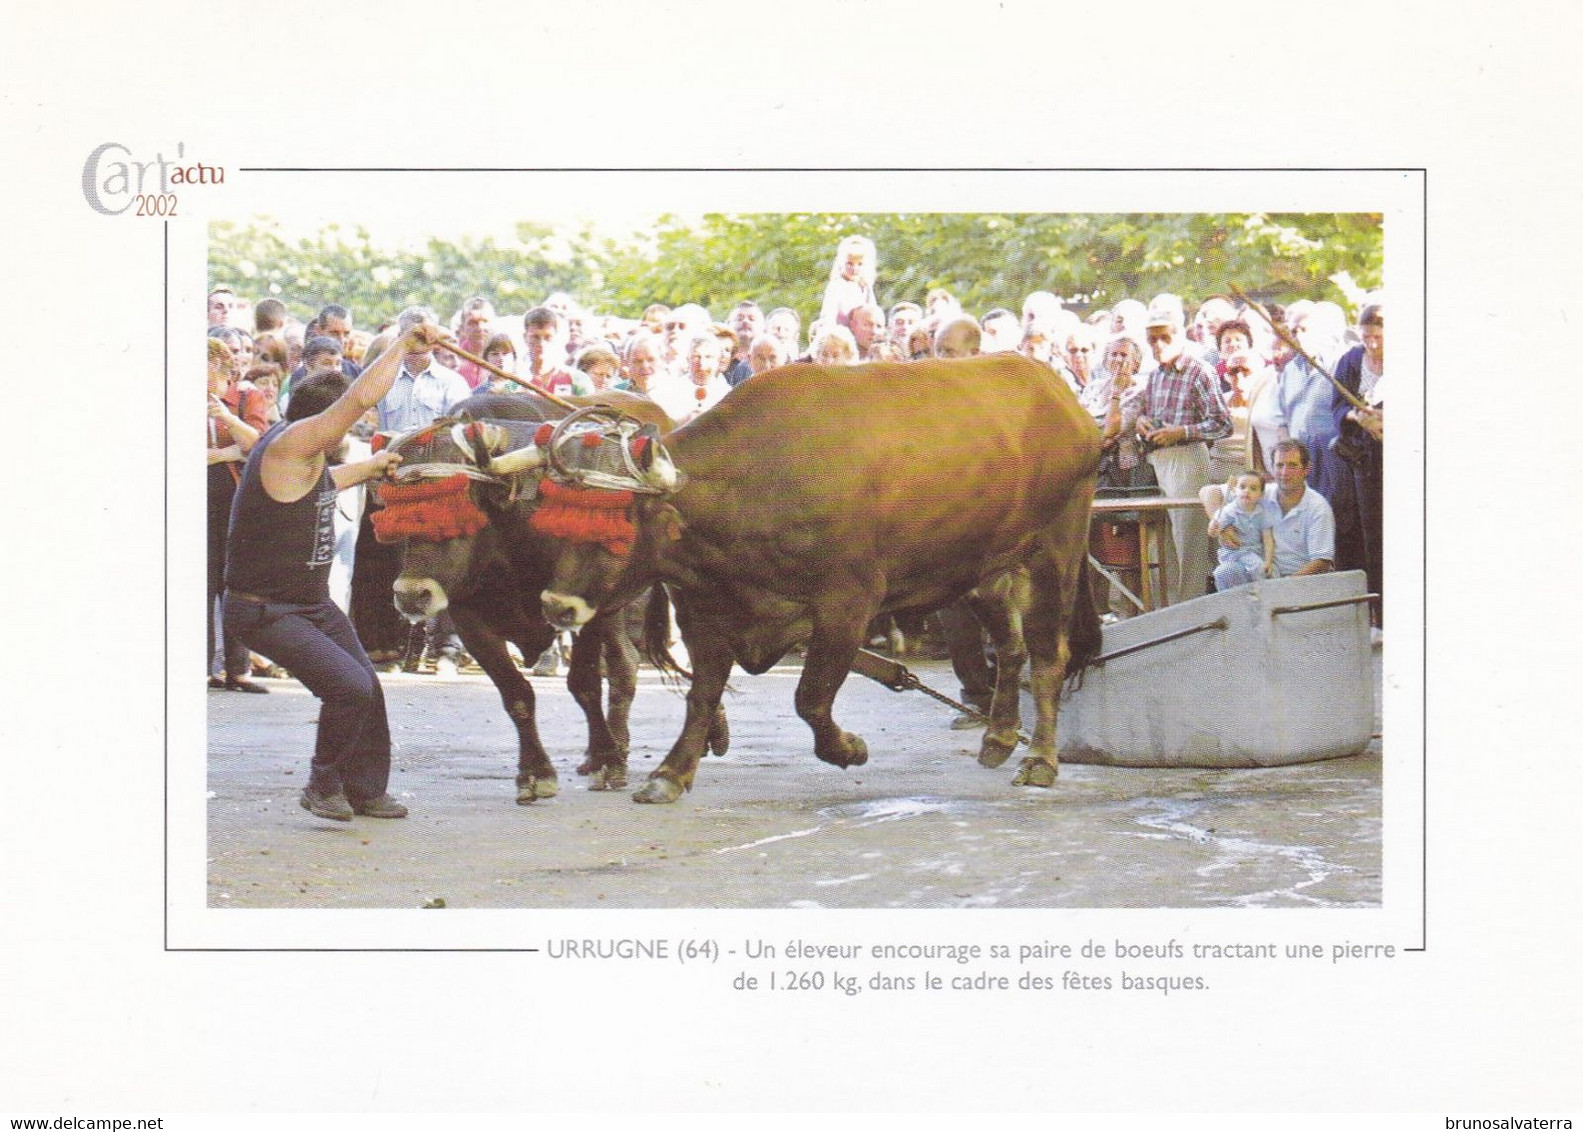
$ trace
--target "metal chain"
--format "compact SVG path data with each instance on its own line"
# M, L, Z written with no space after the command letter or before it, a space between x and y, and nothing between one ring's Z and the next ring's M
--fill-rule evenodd
M907 669L900 679L898 686L875 680L893 691L916 690L964 714L988 721L991 717L986 713L969 705L959 702L923 683L916 674ZM1019 727L1016 733L1019 740L1026 746L1032 747L1032 738L1028 733Z

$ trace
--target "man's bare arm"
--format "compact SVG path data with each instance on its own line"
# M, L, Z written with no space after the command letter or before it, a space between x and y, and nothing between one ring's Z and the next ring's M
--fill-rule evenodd
M336 488L340 490L384 475L402 461L400 455L390 451L382 451L373 455L369 459L335 466L331 470L331 476Z
M401 361L409 350L430 348L443 340L443 332L436 326L419 323L400 335L362 373L336 402L322 412L289 425L271 445L269 456L290 460L307 460L319 455L338 442L367 410L374 407L390 390L399 374Z

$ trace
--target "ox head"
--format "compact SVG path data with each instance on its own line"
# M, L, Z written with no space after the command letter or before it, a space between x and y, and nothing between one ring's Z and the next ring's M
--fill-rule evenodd
M675 507L663 497L623 497L623 493L605 490L597 493L605 499L572 498L567 505L542 501L532 520L537 530L556 529L557 550L550 580L541 595L542 616L558 629L578 628L592 619L602 606L626 600L657 579L666 548L682 536L683 520Z
M550 541L556 565L551 582L541 596L544 617L559 628L575 628L587 623L624 580L647 577L647 567L656 560L658 543L671 528L679 531L680 518L665 498L680 488L683 477L659 441L656 429L612 409L596 406L572 414L554 426L542 426L537 436L545 458L546 474L538 486L538 495L529 526L541 537Z
M404 457L393 480L376 488L384 508L371 516L379 541L402 544L402 569L393 586L394 603L402 615L415 622L438 615L453 599L468 595L500 552L492 518L515 495L512 476L535 473L541 459L531 445L514 444L510 429L485 422L445 423L399 436L387 443Z

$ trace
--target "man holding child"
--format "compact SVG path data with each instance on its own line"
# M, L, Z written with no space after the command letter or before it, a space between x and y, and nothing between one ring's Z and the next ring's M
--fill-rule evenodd
M1306 478L1311 461L1306 446L1295 440L1279 441L1272 454L1275 481L1264 489L1264 502L1274 523L1269 532L1274 545L1263 554L1261 568L1273 566L1273 576L1301 576L1332 571L1335 554L1335 521L1329 503L1316 491L1307 487ZM1226 550L1243 552L1245 545L1237 523L1229 521L1224 487L1212 484L1200 491L1200 499L1211 521L1207 532L1221 544L1221 564L1215 571L1216 588L1221 590L1256 580L1256 576L1246 576L1246 565L1228 569ZM1234 481L1239 497L1228 508L1247 511L1239 506L1244 473Z

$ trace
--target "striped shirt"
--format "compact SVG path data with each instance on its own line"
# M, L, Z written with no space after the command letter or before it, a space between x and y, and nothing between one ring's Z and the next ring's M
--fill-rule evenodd
M1150 374L1144 400L1143 414L1157 427L1177 426L1185 429L1184 442L1216 440L1232 432L1232 420L1221 393L1218 378L1198 360L1184 351L1174 361L1157 366Z

